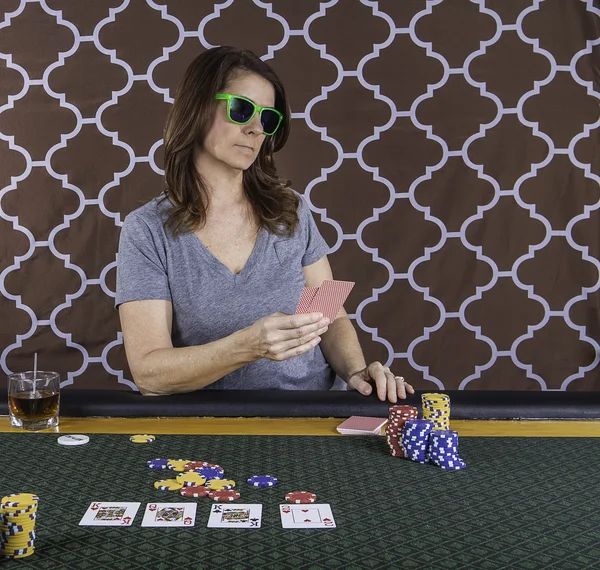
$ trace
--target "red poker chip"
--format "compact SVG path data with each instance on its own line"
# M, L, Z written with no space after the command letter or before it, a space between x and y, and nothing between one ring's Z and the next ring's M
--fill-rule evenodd
M208 496L211 490L204 486L185 486L179 490L182 496L196 498Z
M232 489L230 490L224 490L210 491L208 496L215 501L220 502L231 502L240 498L240 493L237 491Z
M302 491L297 491L295 492L291 492L285 495L285 499L288 503L299 504L305 504L312 503L316 502L317 498L316 494L310 492Z
M184 471L193 471L209 465L208 462L202 461L192 461L187 463L184 467Z

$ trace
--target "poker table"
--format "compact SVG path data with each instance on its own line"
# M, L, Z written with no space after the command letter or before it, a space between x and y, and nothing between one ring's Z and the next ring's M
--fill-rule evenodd
M307 417L290 409L286 417L230 414L180 417L174 415L133 417L125 408L121 417L85 417L66 406L58 429L29 433L10 428L6 417L0 418L2 450L0 457L0 493L35 492L40 496L35 554L25 559L0 561L2 568L68 569L273 568L307 569L334 568L355 569L389 568L566 569L600 568L600 473L600 423L593 418L529 420L451 418L451 427L460 434L459 452L468 465L464 471L448 471L390 456L384 436L340 436L335 428L349 413ZM166 476L162 472L146 468L146 460L161 457L207 460L223 466L227 477L235 480L242 496L238 502L263 504L261 529L207 529L210 499L193 499L155 489L153 482ZM282 529L279 510L287 491L314 491L318 503L330 503L337 526L333 529ZM189 528L141 528L140 523L146 503L197 501L196 526ZM138 501L142 503L132 527L84 527L77 525L92 501ZM86 433L91 441L83 446L67 447L56 444L60 433ZM248 476L267 473L277 476L280 482L271 488L254 488L245 483ZM129 434L153 433L157 440L149 444L132 444ZM353 412L366 402L350 398L344 402L344 412ZM367 399L367 411L387 410L387 404ZM257 406L246 405L252 414L257 414Z

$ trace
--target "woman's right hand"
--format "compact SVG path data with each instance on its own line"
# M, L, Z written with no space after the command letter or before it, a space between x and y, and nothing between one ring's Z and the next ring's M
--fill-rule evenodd
M282 361L305 353L317 346L321 340L321 335L328 330L329 320L320 313L299 314L289 315L279 312L262 318L246 329L248 346L252 353L257 359L264 358L275 361Z

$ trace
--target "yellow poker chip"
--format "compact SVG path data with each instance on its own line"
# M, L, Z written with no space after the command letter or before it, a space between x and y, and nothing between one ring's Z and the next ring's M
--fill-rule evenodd
M134 435L130 436L130 442L134 443L138 443L141 444L154 442L157 438L153 435L146 434L142 434L140 435Z
M185 471L185 465L186 465L191 462L189 461L191 460L181 459L170 459L167 464L167 468L173 471L177 472L181 472Z
M180 473L176 476L176 481L180 483L184 486L203 486L206 482L206 478L200 474L196 472L192 471L188 471Z
M167 479L165 480L161 480L154 482L154 488L164 491L174 491L179 490L184 486L175 479Z
M206 488L207 487L212 490L227 490L232 489L236 486L236 482L232 480L218 479L209 480L206 484Z
M18 507L22 504L28 505L39 502L39 496L34 494L28 493L16 493L10 495L4 496L0 501L0 505L3 507Z

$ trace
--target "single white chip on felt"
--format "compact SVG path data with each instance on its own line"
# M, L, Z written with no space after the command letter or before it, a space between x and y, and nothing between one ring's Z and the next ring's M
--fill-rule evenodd
M58 438L57 442L61 445L68 446L74 446L83 445L87 444L90 440L89 436L80 434L68 434L70 435L65 435Z

